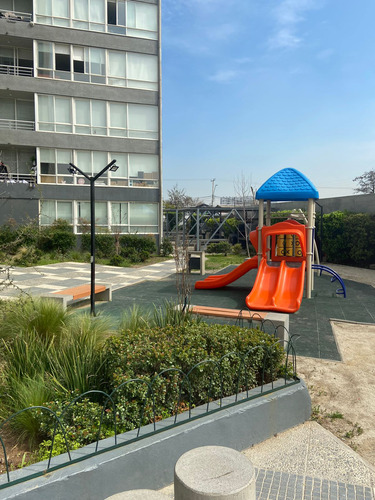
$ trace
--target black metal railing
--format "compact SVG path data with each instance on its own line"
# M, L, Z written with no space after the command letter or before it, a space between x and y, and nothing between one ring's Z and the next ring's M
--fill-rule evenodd
M293 340L297 336L293 336L287 341L277 340L271 345L258 345L242 353L234 351L227 353L218 360L206 359L196 364L189 370L185 372L176 367L169 367L162 370L150 380L135 378L124 381L110 393L99 390L91 390L77 396L58 413L47 406L30 406L15 413L0 424L0 443L4 458L6 472L0 480L0 489L31 479L102 453L121 447L182 424L279 390L299 383L296 371L296 356ZM35 464L20 471L10 471L7 449L4 439L4 434L9 424L26 412L35 412L39 415L48 414L54 423L48 460ZM80 401L96 401L103 400L100 412L100 419L96 437L92 443L77 450L71 449L67 435L69 425L66 418ZM132 425L131 430L125 433L119 431L119 426L125 425L120 412L124 405L115 402L123 389L130 387L130 383L144 388L144 395L135 413L139 415L137 425ZM172 379L174 375L180 380L179 385L175 391L176 397L173 401L174 410L164 419L158 419L161 411L157 407L158 386L161 380ZM204 372L208 382L204 391L206 395L205 400L193 401L194 381ZM280 344L284 346L285 352L282 376L276 377L274 362ZM101 440L104 418L110 422L113 429L112 436ZM62 455L54 456L54 449L58 433L63 443L65 451ZM251 367L248 361L255 353L261 362ZM235 375L228 385L228 368L234 367ZM254 375L257 371L258 384L254 384ZM228 386L234 387L229 395ZM182 406L187 411L181 411ZM54 457L55 463L51 464Z

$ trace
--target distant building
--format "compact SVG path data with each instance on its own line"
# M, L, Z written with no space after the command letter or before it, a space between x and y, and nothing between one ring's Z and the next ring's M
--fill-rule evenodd
M247 206L253 205L255 204L253 199L250 195L245 197L221 197L220 200L220 205L223 206L241 206L244 204Z
M0 157L10 172L0 183L0 224L12 217L20 223L28 217L39 219L40 225L48 225L58 218L66 219L78 234L82 230L82 221L90 219L89 188L84 176L72 176L67 168L70 161L90 176L97 173L113 159L117 160L118 172L109 172L96 182L96 214L98 226L125 233L160 234L161 214L161 175L160 152L161 147L160 80L160 0L98 0L87 2L80 0L0 0Z

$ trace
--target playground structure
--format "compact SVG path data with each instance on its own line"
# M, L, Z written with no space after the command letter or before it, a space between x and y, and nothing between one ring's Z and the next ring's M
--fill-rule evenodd
M259 217L257 230L250 233L250 240L256 250L257 255L246 261L228 274L217 276L210 276L194 285L198 289L222 287L234 281L252 269L258 268L257 275L254 286L250 293L246 298L246 306L252 310L262 310L289 313L296 312L300 307L306 280L306 297L310 299L313 286L313 268L331 272L329 268L314 263L315 200L319 198L319 194L314 185L298 170L290 168L285 168L276 173L261 186L256 193L256 197L259 202ZM271 201L307 201L308 205L306 225L291 219L271 226ZM267 221L264 226L264 215ZM266 214L264 209L266 204Z

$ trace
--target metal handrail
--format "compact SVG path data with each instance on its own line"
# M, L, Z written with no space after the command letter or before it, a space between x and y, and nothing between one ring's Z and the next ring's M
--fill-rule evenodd
M0 74L4 74L16 76L21 76L32 77L33 75L33 69L30 67L26 67L15 65L8 65L0 64Z
M27 13L23 12L0 9L0 19L3 18L8 20L9 21L18 21L31 22L32 20L32 13Z
M20 120L8 119L0 119L0 129L21 130L35 130L35 122L33 121Z

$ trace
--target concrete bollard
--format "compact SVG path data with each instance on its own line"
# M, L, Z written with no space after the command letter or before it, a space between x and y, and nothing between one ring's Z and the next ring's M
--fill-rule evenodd
M175 500L255 500L256 496L255 470L248 458L239 452L229 448L217 446L206 446L191 450L180 457L175 466L174 485Z
M122 492L111 496L106 498L105 500L168 500L168 497L157 491L145 489L141 489L137 490L134 490Z

